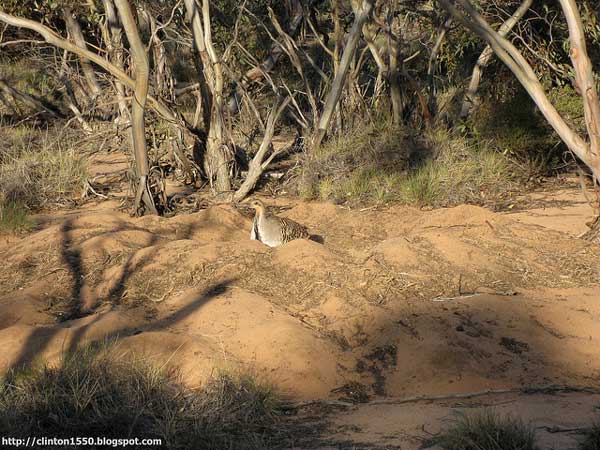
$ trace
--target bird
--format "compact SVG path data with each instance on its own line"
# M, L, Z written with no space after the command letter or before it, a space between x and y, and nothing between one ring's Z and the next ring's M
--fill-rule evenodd
M290 219L278 217L267 212L265 204L261 200L255 199L249 205L256 210L252 228L250 235L250 240L257 240L271 247L276 247L295 239L309 239L310 235L306 227Z

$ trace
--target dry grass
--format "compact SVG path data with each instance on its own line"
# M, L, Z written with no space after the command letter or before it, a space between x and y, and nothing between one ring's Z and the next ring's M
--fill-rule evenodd
M3 58L0 62L2 69L2 74L5 79L9 80L12 86L19 91L43 99L50 99L53 92L55 92L60 85L60 81L48 71L43 61L32 59L16 59Z
M51 437L68 437L75 436L117 438L134 437L163 439L161 448L176 449L253 449L276 448L283 437L278 426L280 400L270 387L256 382L252 377L222 373L215 376L200 390L191 390L182 385L177 375L149 365L141 359L119 353L118 347L103 345L85 348L65 357L60 366L41 365L8 373L0 387L0 432L6 437L42 436Z
M571 161L572 157L564 158L566 149L558 137L539 112L531 99L519 85L506 87L504 92L498 92L484 99L471 118L469 126L478 140L486 142L489 147L498 152L507 155L528 179L535 180L541 177L550 175L569 167L564 160ZM584 125L581 115L583 110L580 97L570 88L555 88L550 91L550 98L561 114L578 128Z
M432 130L426 136L427 146L432 155L420 166L408 173L399 185L402 200L407 203L419 206L452 206L464 203L479 204L483 205L500 201L506 193L516 190L518 186L518 171L506 157L488 148L480 143L472 142L461 136L441 128Z
M394 190L395 179L398 173L403 171L408 167L410 158L415 146L407 130L391 125L388 120L383 119L374 123L352 129L345 134L334 137L319 149L316 154L307 155L304 160L295 187L300 196L307 198L318 198L324 200L362 202L376 200L382 201L388 199L388 195Z
M501 417L490 411L486 411L482 413L458 416L451 427L446 430L439 436L434 439L435 444L445 450L536 450L534 429L520 420L509 416Z
M382 125L368 125L330 141L316 154L307 157L297 179L296 190L302 197L333 201L338 203L365 204L377 204L396 202L419 206L452 206L464 203L487 205L503 204L507 195L521 186L523 170L510 159L481 142L469 139L443 128L433 129L417 139L412 137L407 130L391 127L383 121Z
M25 126L9 127L0 125L0 129L6 137L6 144L0 150L0 227L3 231L12 232L25 231L33 227L27 216L29 212L38 209L69 204L81 190L87 177L87 161L70 136L50 136L49 132Z
M86 166L86 160L73 149L60 148L28 149L10 154L3 150L0 156L2 163L0 167L0 189L4 194L6 202L17 202L32 209L48 206L65 204L72 199L74 194L79 193L87 176Z

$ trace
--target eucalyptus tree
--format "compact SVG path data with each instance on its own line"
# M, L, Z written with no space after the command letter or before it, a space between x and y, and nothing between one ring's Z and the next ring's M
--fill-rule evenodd
M543 86L531 65L515 45L499 31L495 31L469 0L438 0L449 13L477 35L486 40L495 53L512 72L535 103L548 122L567 146L591 171L594 185L597 190L600 177L600 104L595 76L587 48L583 22L577 3L573 0L559 0L568 29L570 50L569 55L571 59L575 85L582 101L587 136L580 135L576 129L566 121L549 99ZM595 207L596 218L593 226L600 230L600 201L597 197Z

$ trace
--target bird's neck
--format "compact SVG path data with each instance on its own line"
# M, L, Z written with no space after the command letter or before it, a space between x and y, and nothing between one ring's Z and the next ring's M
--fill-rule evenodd
M267 216L267 214L264 208L257 208L256 211L255 216L258 218L263 218Z

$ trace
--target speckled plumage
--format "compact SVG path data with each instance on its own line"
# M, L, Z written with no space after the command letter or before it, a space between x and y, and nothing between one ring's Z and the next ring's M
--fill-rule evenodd
M306 227L290 219L278 217L267 212L264 204L259 200L255 200L250 204L256 211L250 236L251 240L258 240L269 246L274 247L278 246L295 239L309 238L310 236Z

